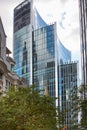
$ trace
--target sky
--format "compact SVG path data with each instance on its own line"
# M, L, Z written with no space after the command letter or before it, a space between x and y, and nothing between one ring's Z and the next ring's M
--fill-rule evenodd
M48 24L55 22L57 22L57 31L58 37L65 47L71 51L72 55L72 60L76 60L75 61L79 60L80 56L80 37L79 20L79 6L78 1L80 0L34 0L34 4L42 17ZM5 32L7 36L7 46L12 52L13 50L12 46L13 42L13 11L15 7L23 1L24 0L0 0L0 14L3 24Z

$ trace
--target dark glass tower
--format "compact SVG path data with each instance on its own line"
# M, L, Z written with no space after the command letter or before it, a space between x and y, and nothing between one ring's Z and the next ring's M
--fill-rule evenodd
M31 5L32 3L28 0L27 0L23 2L14 9L14 33L26 26L30 24L31 22L31 12L32 12L31 8L32 10Z

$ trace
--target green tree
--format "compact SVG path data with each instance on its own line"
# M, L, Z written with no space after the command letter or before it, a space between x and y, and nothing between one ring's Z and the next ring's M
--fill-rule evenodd
M81 111L81 115L80 128L82 128L87 129L87 85L81 85L79 92L80 93L79 102L79 110Z
M64 128L65 115L66 111L60 111L60 108L58 108L58 116L59 114L58 119L58 130L62 130L63 126Z
M15 90L12 86L9 91L10 92L6 92L0 99L0 130L57 130L57 126L58 118L56 112L57 114L57 110L54 105L54 100L49 96L47 96L39 94L39 91L35 91L33 86L28 88L19 87Z
M71 114L72 112L71 119L71 130L74 130L72 129L77 130L78 128L78 120L77 122L78 118L79 106L79 101L78 103L79 99L78 92L78 87L77 86L73 86L71 93Z
M71 128L75 130L76 128L76 130L79 129L87 129L87 86L86 85L82 85L78 88L79 87L74 87L73 92L75 93L72 93L72 110L73 114L71 123L72 125L72 127ZM76 119L77 115L78 114L80 113L80 122L76 123L74 122L77 122L73 119Z

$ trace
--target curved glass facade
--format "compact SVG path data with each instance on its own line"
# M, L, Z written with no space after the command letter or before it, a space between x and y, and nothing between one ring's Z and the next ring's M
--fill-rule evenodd
M14 9L14 37L13 52L14 60L16 61L16 65L15 70L20 77L24 77L26 80L28 85L33 84L35 84L36 88L39 89L45 89L45 87L47 87L50 95L53 97L58 97L58 88L59 90L61 89L61 85L58 86L58 80L61 79L61 74L58 68L58 64L63 64L63 63L68 61L71 60L71 53L64 47L60 41L57 41L56 24L57 23L55 23L51 25L47 25L41 17L36 9L35 10L35 14L32 14L34 12L32 8L32 3L28 1L24 1L18 6ZM35 15L35 18L33 23L32 18ZM28 20L27 17L28 13L29 15ZM27 13L23 13L26 12L27 10ZM37 28L39 29L34 29ZM18 15L17 13L18 11Z
M53 97L55 97L55 92L56 88L55 90L56 83L55 78L56 80L55 73L55 50L56 40L54 36L55 36L55 24L47 26L46 26L36 30L33 33L34 37L33 42L33 47L34 45L33 50L33 82L37 88L38 89L45 89L45 87L47 87L50 95Z
M59 57L58 55L59 59L59 64L64 64L66 62L70 62L71 60L71 52L66 48L64 46L61 42L62 41L58 40L58 53Z
M38 12L36 8L34 10L34 16L35 20L34 21L35 23L34 28L38 29L38 28L42 27L47 26L46 22L44 21Z
M14 60L16 61L16 65L15 70L19 76L25 78L26 80L28 85L35 84L36 88L36 89L41 90L45 90L46 87L48 90L49 95L52 97L57 97L58 99L56 102L56 106L61 106L60 108L62 109L64 104L66 101L66 99L64 103L64 94L68 95L67 94L65 91L64 85L66 85L61 82L64 80L65 76L62 75L62 71L63 73L65 68L64 63L66 63L67 68L67 73L68 71L69 65L67 65L67 63L71 62L71 52L63 46L63 45L57 37L56 23L49 25L47 25L43 19L41 17L36 9L34 11L33 9L32 2L31 2L27 0L23 2L18 6L14 9L14 37L13 52ZM69 80L69 84L71 81L72 80ZM70 83L68 87L69 89L70 85ZM72 73L72 71L68 72L71 73ZM72 66L71 64L70 69ZM44 91L42 91L43 94ZM62 66L63 64L63 68Z

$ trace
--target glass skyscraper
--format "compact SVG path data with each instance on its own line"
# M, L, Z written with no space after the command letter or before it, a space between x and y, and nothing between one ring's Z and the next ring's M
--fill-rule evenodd
M22 77L26 79L28 86L31 82L32 84L32 81L30 77L32 76L32 64L31 66L32 62L31 63L32 59L31 60L32 53L32 26L31 22L32 22L31 18L32 6L32 2L31 2L27 0L23 2L17 6L14 10L14 36L13 51L14 60L16 61L16 65L15 69L17 73L20 77Z
M37 90L38 89L45 89L46 86L48 89L49 95L51 95L53 97L58 97L58 74L59 70L58 69L58 65L61 61L61 63L67 62L71 60L71 55L70 51L67 50L57 38L56 23L49 25L47 25L43 19L41 17L36 9L34 11L32 2L28 0L25 0L25 1L18 5L14 10L14 37L13 52L14 60L16 61L16 65L15 70L19 76L25 78L27 82L28 85L33 84L35 84Z
M83 93L82 94L83 98L83 102L84 100L87 101L87 0L80 0L79 2L80 16L80 31L81 37L80 35L81 39L81 63L82 67L81 65L82 69L81 68L82 71L82 83L83 87L82 85L83 89ZM83 121L87 120L87 105L85 109L82 109L82 117ZM82 126L85 127L86 127L86 125Z
M57 87L58 81L57 83L55 79L58 78L56 74L57 64L56 65L57 61L56 54L55 55L55 50L57 43L55 33L56 35L56 25L54 22L54 24L43 27L38 29L34 31L33 32L33 82L38 89L39 86L39 89L44 89L46 85L48 88L49 94L54 97L55 97L56 92L55 91L58 86Z
M74 63L69 62L71 63L67 63L59 65L59 74L60 72L61 76L59 76L59 95L58 93L59 97L59 105L60 111L65 112L64 115L65 120L64 122L64 126L67 126L67 130L72 130L74 128L75 130L74 125L75 127L78 123L78 110L75 110L77 106L78 101L72 97L76 97L75 96L77 97L78 91L77 93L78 81L78 62L72 62Z
M32 77L32 40L33 34L32 36L34 28L37 28L42 26L42 24L45 25L46 25L46 24L40 16L36 9L35 10L34 12L33 6L33 2L32 2L29 0L25 0L25 1L18 5L14 10L14 35L13 52L13 56L16 62L16 66L15 69L17 73L20 77L22 77L26 79L28 85L33 83L32 79L34 79L30 77ZM34 20L35 19L37 20Z
M71 60L71 52L67 49L64 46L58 38L57 35L57 31L56 22L52 24L48 25L41 17L36 9L37 8L33 9L33 5L32 1L28 0L25 0L25 1L18 5L14 10L14 34L13 53L14 59L16 63L15 71L16 71L19 76L25 78L27 82L27 85L35 84L35 89L40 90L45 90L46 87L48 91L48 92L51 97L55 97L59 98L56 101L56 106L58 106L59 105L61 110L64 110L64 107L67 109L69 105L70 102L68 102L69 97L72 86L71 82L72 83L77 83L77 79L75 80L76 82L72 81L74 76L77 78L77 64L74 63L70 64ZM70 111L67 115L66 120L65 124L69 125L70 113L71 115ZM44 93L44 91L41 92ZM66 103L65 107L64 105Z

